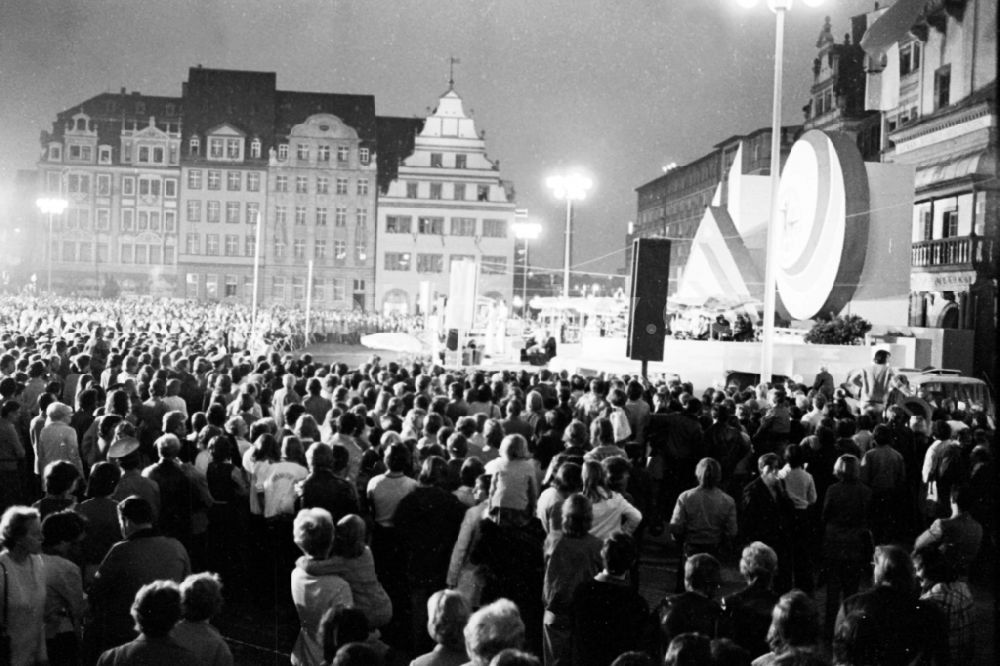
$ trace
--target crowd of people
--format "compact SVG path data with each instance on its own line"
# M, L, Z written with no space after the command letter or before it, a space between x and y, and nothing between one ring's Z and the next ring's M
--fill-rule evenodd
M309 354L258 353L234 342L237 319L218 308L88 302L38 305L0 301L0 481L3 648L13 664L228 664L233 656L211 620L228 601L255 605L263 618L285 607L297 616L301 628L291 653L292 664L578 664L844 664L961 663L974 655L976 634L969 581L985 578L994 547L991 422L953 404L936 405L930 422L896 404L852 401L842 387L788 384L694 389L678 379L654 384L635 376L568 377L540 369L500 372L371 361L356 368L316 362ZM681 561L678 586L653 605L639 593L639 556L644 542L666 532ZM735 557L746 588L719 599L721 566Z

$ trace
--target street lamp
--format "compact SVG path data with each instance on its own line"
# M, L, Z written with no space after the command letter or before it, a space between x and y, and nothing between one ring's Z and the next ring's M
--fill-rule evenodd
M50 296L52 292L52 256L53 234L53 220L54 216L63 214L69 203L64 199L53 197L44 197L39 199L35 202L40 211L48 216L48 229L47 250L46 254L47 258L47 291Z
M553 191L555 198L566 200L566 221L563 295L566 300L570 297L570 276L572 219L573 201L584 199L588 190L592 187L592 180L578 173L571 173L549 177L546 181L546 185Z
M761 382L771 381L773 374L773 363L775 328L774 323L776 303L776 285L775 266L780 240L778 191L780 182L781 114L784 28L785 14L792 8L793 0L767 0L768 7L775 13L776 21L774 67L770 176L771 181L770 210L767 226L765 257L763 328L761 358ZM750 8L758 4L759 0L735 0L741 7ZM823 0L802 0L806 5L814 7L822 4Z
M527 303L527 296L528 256L529 241L537 239L541 232L541 225L536 222L514 222L513 229L516 238L523 241L524 254L523 254L521 312L522 319L526 319Z

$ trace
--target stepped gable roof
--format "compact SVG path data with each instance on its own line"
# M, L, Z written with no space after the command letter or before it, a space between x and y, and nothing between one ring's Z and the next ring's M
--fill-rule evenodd
M384 194L388 189L389 184L397 177L399 164L413 153L415 146L415 139L424 126L425 118L413 118L378 116L376 120L377 134L377 151L378 181L379 191Z

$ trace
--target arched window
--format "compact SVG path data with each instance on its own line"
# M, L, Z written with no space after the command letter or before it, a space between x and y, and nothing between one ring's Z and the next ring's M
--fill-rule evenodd
M250 148L251 158L261 158L261 149L262 147L261 142L258 138L254 138L251 143Z
M192 155L199 155L200 151L200 142L199 138L195 135L190 137L189 144L189 153Z

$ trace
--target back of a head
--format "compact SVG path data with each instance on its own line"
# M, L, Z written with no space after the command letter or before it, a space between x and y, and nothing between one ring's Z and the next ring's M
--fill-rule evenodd
M672 639L666 653L664 660L664 666L703 666L711 663L711 643L708 637L701 634L688 632L680 634Z
M847 614L844 619L837 627L832 642L832 649L835 663L853 666L865 666L878 663L881 653L881 647L885 638L879 625L873 617L862 611L854 611Z
M601 553L605 570L611 575L620 576L625 574L633 565L637 555L635 542L633 538L621 532L617 532L604 541Z
M137 525L152 524L153 520L153 512L152 507L147 500L137 495L132 495L119 502L118 506L118 510L120 517L127 520Z
M767 636L768 643L776 652L791 647L803 647L814 646L819 639L820 629L818 607L810 597L800 590L796 589L783 595L773 609L771 623Z
M436 592L428 599L427 606L428 618L427 629L430 636L436 643L450 649L464 651L464 636L463 631L470 615L470 608L464 597L455 590L441 590Z
M593 510L591 501L579 493L574 493L565 500L561 508L562 523L564 534L571 537L582 537L589 533L593 522Z
M180 588L183 617L187 620L193 622L205 621L211 618L222 608L223 602L221 579L218 574L206 572L189 575L181 584Z
M718 560L709 554L701 553L690 556L686 561L684 568L685 587L690 590L696 590L711 598L720 582L720 574L721 568Z
M698 481L700 487L708 489L717 487L721 481L722 477L722 472L721 465L713 458L707 457L701 459L697 464L695 471L695 475Z
M131 613L136 625L137 630L150 637L166 637L181 617L181 596L178 584L168 580L158 580L141 587L137 593L131 608Z
M370 645L364 642L357 641L345 644L338 649L332 661L327 662L332 666L383 666L384 660L382 656Z
M525 635L525 627L517 607L512 601L502 598L487 605L472 614L464 629L465 645L473 666L487 666L494 657L503 650L509 648L522 649Z
M915 590L915 580L912 561L908 553L901 547L894 545L881 545L876 547L874 557L874 569L873 580L876 585L885 585L907 594L912 594Z

